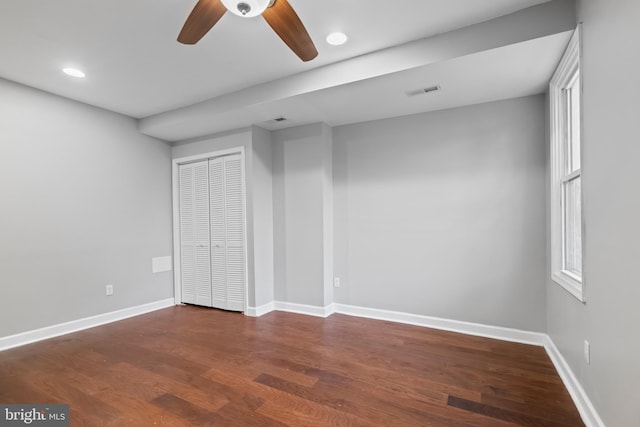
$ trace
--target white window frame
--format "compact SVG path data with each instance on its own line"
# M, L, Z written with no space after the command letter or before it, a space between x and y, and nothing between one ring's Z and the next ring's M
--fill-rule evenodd
M578 80L579 98L582 99L581 44L581 28L579 25L574 32L566 50L550 82L549 89L550 102L551 182L551 213L551 272L552 280L561 286L580 301L585 302L584 281L584 212L582 208L580 222L582 263L580 275L565 269L565 217L567 210L563 193L563 184L576 178L580 178L581 188L583 183L581 169L582 164L580 160L580 168L568 171L570 138L569 131L575 123L570 125L570 121L575 117L568 111L572 108L576 108L580 124L577 130L581 135L582 111L582 105L569 105L568 97L566 91L574 85L576 77ZM582 154L582 144L579 136L578 143ZM579 202L582 206L582 191L579 197Z

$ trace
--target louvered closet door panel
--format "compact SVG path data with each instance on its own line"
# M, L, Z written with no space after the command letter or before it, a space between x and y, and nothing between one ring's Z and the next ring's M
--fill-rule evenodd
M245 275L244 220L244 190L241 158L239 154L224 157L225 185L226 202L225 207L226 226L227 290L227 310L244 310Z
M211 281L210 258L211 257L210 246L209 207L209 172L208 162L204 161L195 164L195 204L196 226L196 303L200 305L208 306L212 306Z
M182 303L196 303L196 291L195 252L195 208L194 210L195 199L194 172L193 165L179 165L179 187L180 195L179 199L181 258Z
M193 163L179 166L180 192L180 226L182 273L182 301L188 303L211 306L211 290L209 225L208 161Z
M227 309L226 252L226 241L225 196L224 163L223 158L217 158L209 160L210 178L209 188L210 194L210 215L211 236L212 254L211 259L213 306L218 308Z

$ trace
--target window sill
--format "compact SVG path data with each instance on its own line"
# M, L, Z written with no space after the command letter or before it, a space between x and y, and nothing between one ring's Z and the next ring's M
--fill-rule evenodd
M581 302L584 303L586 302L583 292L583 287L581 282L566 274L562 272L555 272L552 274L552 278L555 283L559 285Z

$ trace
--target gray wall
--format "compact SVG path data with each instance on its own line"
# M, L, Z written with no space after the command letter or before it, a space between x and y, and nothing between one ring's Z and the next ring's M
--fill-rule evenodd
M174 143L171 149L172 159L191 156L238 147L243 147L247 152L251 152L252 132L251 128L246 128L220 134L187 140ZM248 167L248 161L246 166Z
M545 139L544 96L534 96L456 109L338 127L334 129L335 273L342 278L342 286L335 290L335 302L536 331L545 331Z
M135 120L0 79L0 282L3 286L0 301L0 337L168 298L173 296L172 272L152 274L151 258L172 255L171 237L170 148L166 143L138 134ZM105 296L105 286L113 283L115 292L111 297Z
M331 129L325 124L318 123L311 125L298 127L273 132L273 179L274 219L275 299L278 301L324 307L332 302L331 276L332 272L332 236L331 199L331 183L329 178L331 174Z
M640 2L633 0L610 1L591 0L578 2L578 17L583 23L583 162L585 239L584 272L586 291L586 305L582 304L549 279L547 309L549 333L579 379L606 425L610 427L639 426L638 385L640 381L640 301L639 281L633 278L640 258L640 198L636 187L640 181L640 152L638 118L639 112L640 86L637 82L640 66L637 44L640 34L637 19L640 15ZM591 364L585 364L582 354L585 338L591 343Z

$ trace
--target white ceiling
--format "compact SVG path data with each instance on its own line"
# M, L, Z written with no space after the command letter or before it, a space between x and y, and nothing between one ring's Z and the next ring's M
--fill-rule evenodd
M290 120L281 127L321 120L334 125L537 93L542 90L566 43L566 34L552 35L484 51L477 49L455 58L392 69L377 74L369 72L311 90L293 91L287 96L274 97L267 102L239 101L250 90L273 81L279 82L329 71L342 64L344 68L385 48L394 61L393 48L544 3L548 0L289 0L305 24L319 51L319 57L305 64L290 51L261 18L244 19L229 13L195 46L184 46L174 39L197 0L1 0L0 5L0 77L137 118L150 116L170 122L172 118L166 112L199 103L232 100L228 108L216 107L217 126L194 126L192 131L165 126L157 132L145 132L171 141L255 124L268 128L277 128L267 120L285 114ZM408 100L403 91L437 83L443 87L441 92ZM336 30L347 32L350 41L343 47L330 46L323 40L327 34ZM85 71L88 77L80 80L70 78L60 71L63 66L75 66Z

